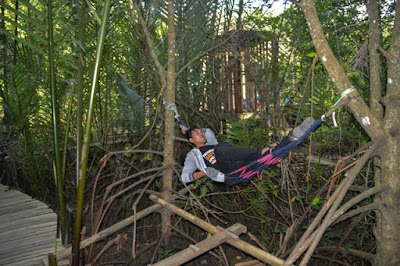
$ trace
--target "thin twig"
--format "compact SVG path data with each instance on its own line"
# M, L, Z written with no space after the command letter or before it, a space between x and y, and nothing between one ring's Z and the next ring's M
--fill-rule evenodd
M312 257L326 260L330 260L330 258L325 256L319 255L313 255ZM348 266L352 266L349 264L336 259L334 259L334 262L338 264Z
M324 207L329 206L330 208L323 222L320 227L316 231L315 236L310 245L300 265L304 265L308 262L320 239L328 226L332 223L331 218L335 215L335 211L346 194L349 188L366 162L374 155L378 146L377 142L372 145L372 146L363 156L360 160L349 172L347 178L343 180L338 189L332 196ZM300 244L299 249L295 249L295 252L291 254L285 264L293 263L307 248ZM323 215L319 213L314 221L310 227L313 229L305 231L308 233L307 239L310 239L310 233L316 226L321 220Z
M365 216L368 213L361 213L350 225L346 230L344 234L337 245L337 247L333 252L329 261L329 266L331 266L334 260L334 259L339 251L340 248L343 244L346 239L347 239L354 228Z
M286 225L290 225L289 221L287 219L282 213L279 209L273 202L261 189L255 182L251 180L250 182L256 187L259 191L268 201L279 214L283 219L286 223Z
M298 227L302 224L304 220L309 214L312 209L312 205L311 203L305 211L304 211L302 216L293 224L289 227L286 233L286 235L284 239L282 249L281 248L280 252L286 252L284 251L291 238L293 237L295 232L297 231ZM320 197L323 192L325 191L328 186L329 182L326 182L321 188L315 196L316 197ZM283 257L286 257L287 254L283 254Z
M136 247L135 249L136 243L136 238L137 216L137 206L139 203L144 193L150 185L151 184L152 184L157 175L154 175L149 181L146 185L142 190L142 191L135 201L132 207L132 209L134 212L133 234L132 247L132 257L135 258L136 258Z
M368 260L368 261L373 262L375 258L375 255L373 254L358 250L350 248L348 249L343 248L339 248L339 251L343 251L346 250L349 254ZM323 252L324 251L331 251L335 249L337 247L320 247L315 250Z
M154 261L156 256L161 244L163 241L164 235L162 234L160 238L154 251L153 255L151 259L151 263L149 264L153 264Z
M106 251L113 245L116 243L117 239L120 236L116 236L115 238L107 242L108 243L104 246L103 246L102 250L98 253L93 261L93 264L95 264L100 258L104 253Z

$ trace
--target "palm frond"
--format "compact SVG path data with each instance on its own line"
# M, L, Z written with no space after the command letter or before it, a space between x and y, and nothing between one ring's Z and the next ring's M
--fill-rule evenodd
M127 127L132 130L136 130L140 135L145 131L146 113L145 106L145 101L142 96L136 93L125 81L122 77L115 73L115 77L117 82L120 86L116 88L117 92L120 96L123 101L119 102L119 106L124 114L125 122Z

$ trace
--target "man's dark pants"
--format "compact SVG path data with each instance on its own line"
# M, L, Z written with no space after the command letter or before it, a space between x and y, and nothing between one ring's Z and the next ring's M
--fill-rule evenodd
M238 148L228 143L220 143L215 146L214 150L217 163L213 167L225 174L228 174L260 158L268 153L269 151L265 154L262 154L262 149L260 148L253 149L247 148ZM274 149L274 151L290 143L291 141L290 135L284 138Z

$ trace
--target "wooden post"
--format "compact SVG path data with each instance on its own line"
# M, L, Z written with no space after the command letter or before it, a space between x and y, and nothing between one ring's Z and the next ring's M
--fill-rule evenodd
M213 234L218 234L221 230L214 225L210 224L203 220L163 200L154 195L150 195L150 199L172 212L180 216L194 224ZM231 245L262 261L270 264L271 265L283 265L284 261L277 257L246 242L239 239L230 239L225 242Z
M242 86L241 71L240 52L239 50L239 54L236 59L236 57L234 57L233 70L233 90L234 96L235 112L236 114L241 113L242 113L242 101L243 97L242 96Z
M180 265L189 261L214 248L220 245L225 242L229 239L233 239L238 238L238 234L244 233L248 230L244 225L240 224L236 224L226 229L221 231L215 235L200 242L195 245L191 245L187 248L157 263L153 264L153 266L170 266Z

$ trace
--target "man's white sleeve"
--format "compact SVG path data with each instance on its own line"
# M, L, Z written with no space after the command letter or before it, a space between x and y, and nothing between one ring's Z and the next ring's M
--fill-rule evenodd
M218 144L218 140L216 138L214 133L211 129L207 128L203 128L205 129L202 129L205 135L205 137L207 141L206 145L216 145Z
M195 157L193 153L189 152L186 157L184 164L183 171L182 170L181 181L184 183L194 182L193 173L198 169L197 167Z

